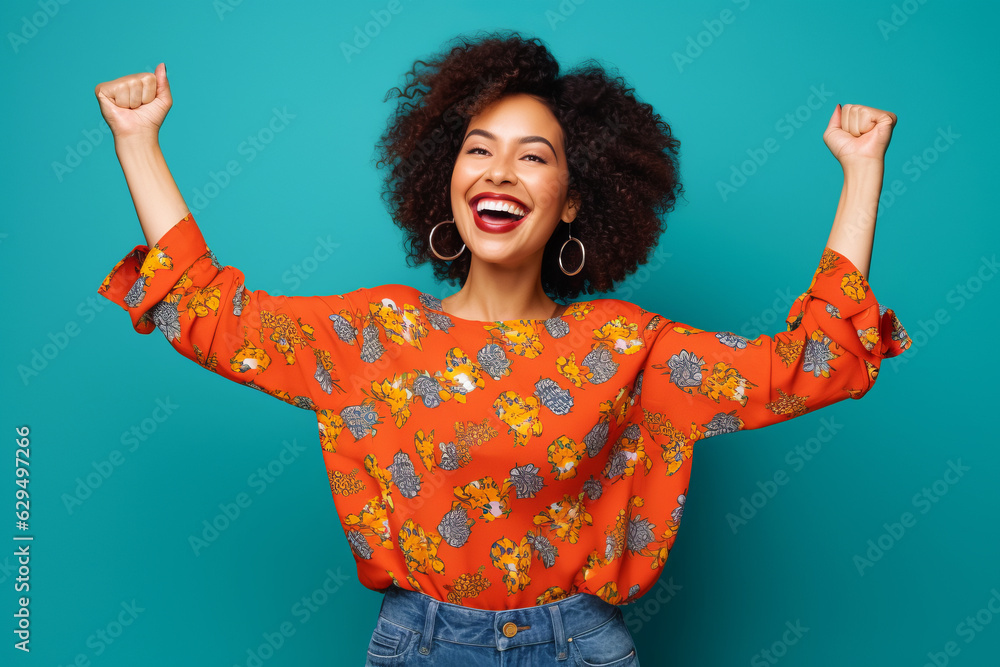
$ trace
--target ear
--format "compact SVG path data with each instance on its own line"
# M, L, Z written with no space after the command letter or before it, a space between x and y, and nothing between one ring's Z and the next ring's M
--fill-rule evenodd
M580 205L580 197L578 193L574 191L570 191L568 195L567 200L561 213L560 219L564 222L568 223L573 221L578 216Z

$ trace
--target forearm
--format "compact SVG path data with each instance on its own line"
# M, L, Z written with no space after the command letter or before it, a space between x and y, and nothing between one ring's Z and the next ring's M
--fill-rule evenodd
M871 162L844 170L844 183L827 246L851 261L867 279L869 273L879 199L882 186L884 170L884 162L876 159Z
M148 139L121 139L115 141L115 150L127 182L139 221L149 246L155 244L167 231L188 214L189 210L169 170L157 141Z

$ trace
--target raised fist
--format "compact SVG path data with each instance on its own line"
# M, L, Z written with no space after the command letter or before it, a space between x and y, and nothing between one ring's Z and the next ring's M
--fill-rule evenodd
M868 161L883 161L897 119L896 115L890 112L859 105L848 104L836 107L823 136L827 146L844 168Z
M133 74L96 85L95 91L103 116L115 138L149 135L155 139L168 111L172 103L165 65L161 62L153 73L143 73Z

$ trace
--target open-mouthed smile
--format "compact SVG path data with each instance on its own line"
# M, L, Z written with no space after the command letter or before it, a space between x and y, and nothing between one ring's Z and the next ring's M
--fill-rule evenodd
M490 233L505 233L511 231L523 222L530 213L530 209L521 201L508 195L487 192L479 194L472 198L469 203L476 226L481 230Z

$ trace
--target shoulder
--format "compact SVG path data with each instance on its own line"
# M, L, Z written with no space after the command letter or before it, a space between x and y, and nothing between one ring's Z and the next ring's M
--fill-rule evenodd
M640 323L644 326L652 322L659 323L667 320L656 313L647 310L636 304L624 300L613 298L601 298L588 301L582 301L571 304L564 315L573 315L578 319L586 318L589 322L599 320L606 322L623 318L632 323Z
M419 303L424 306L434 309L440 307L440 300L433 296L417 288L408 285L393 283L375 286L358 290L369 302L386 304L390 301L398 306L402 306L408 304L415 305Z
M352 293L355 303L366 304L365 308L373 308L388 307L392 310L399 312L418 310L430 311L434 313L442 312L442 303L437 297L412 286L401 284L393 283L358 289Z

